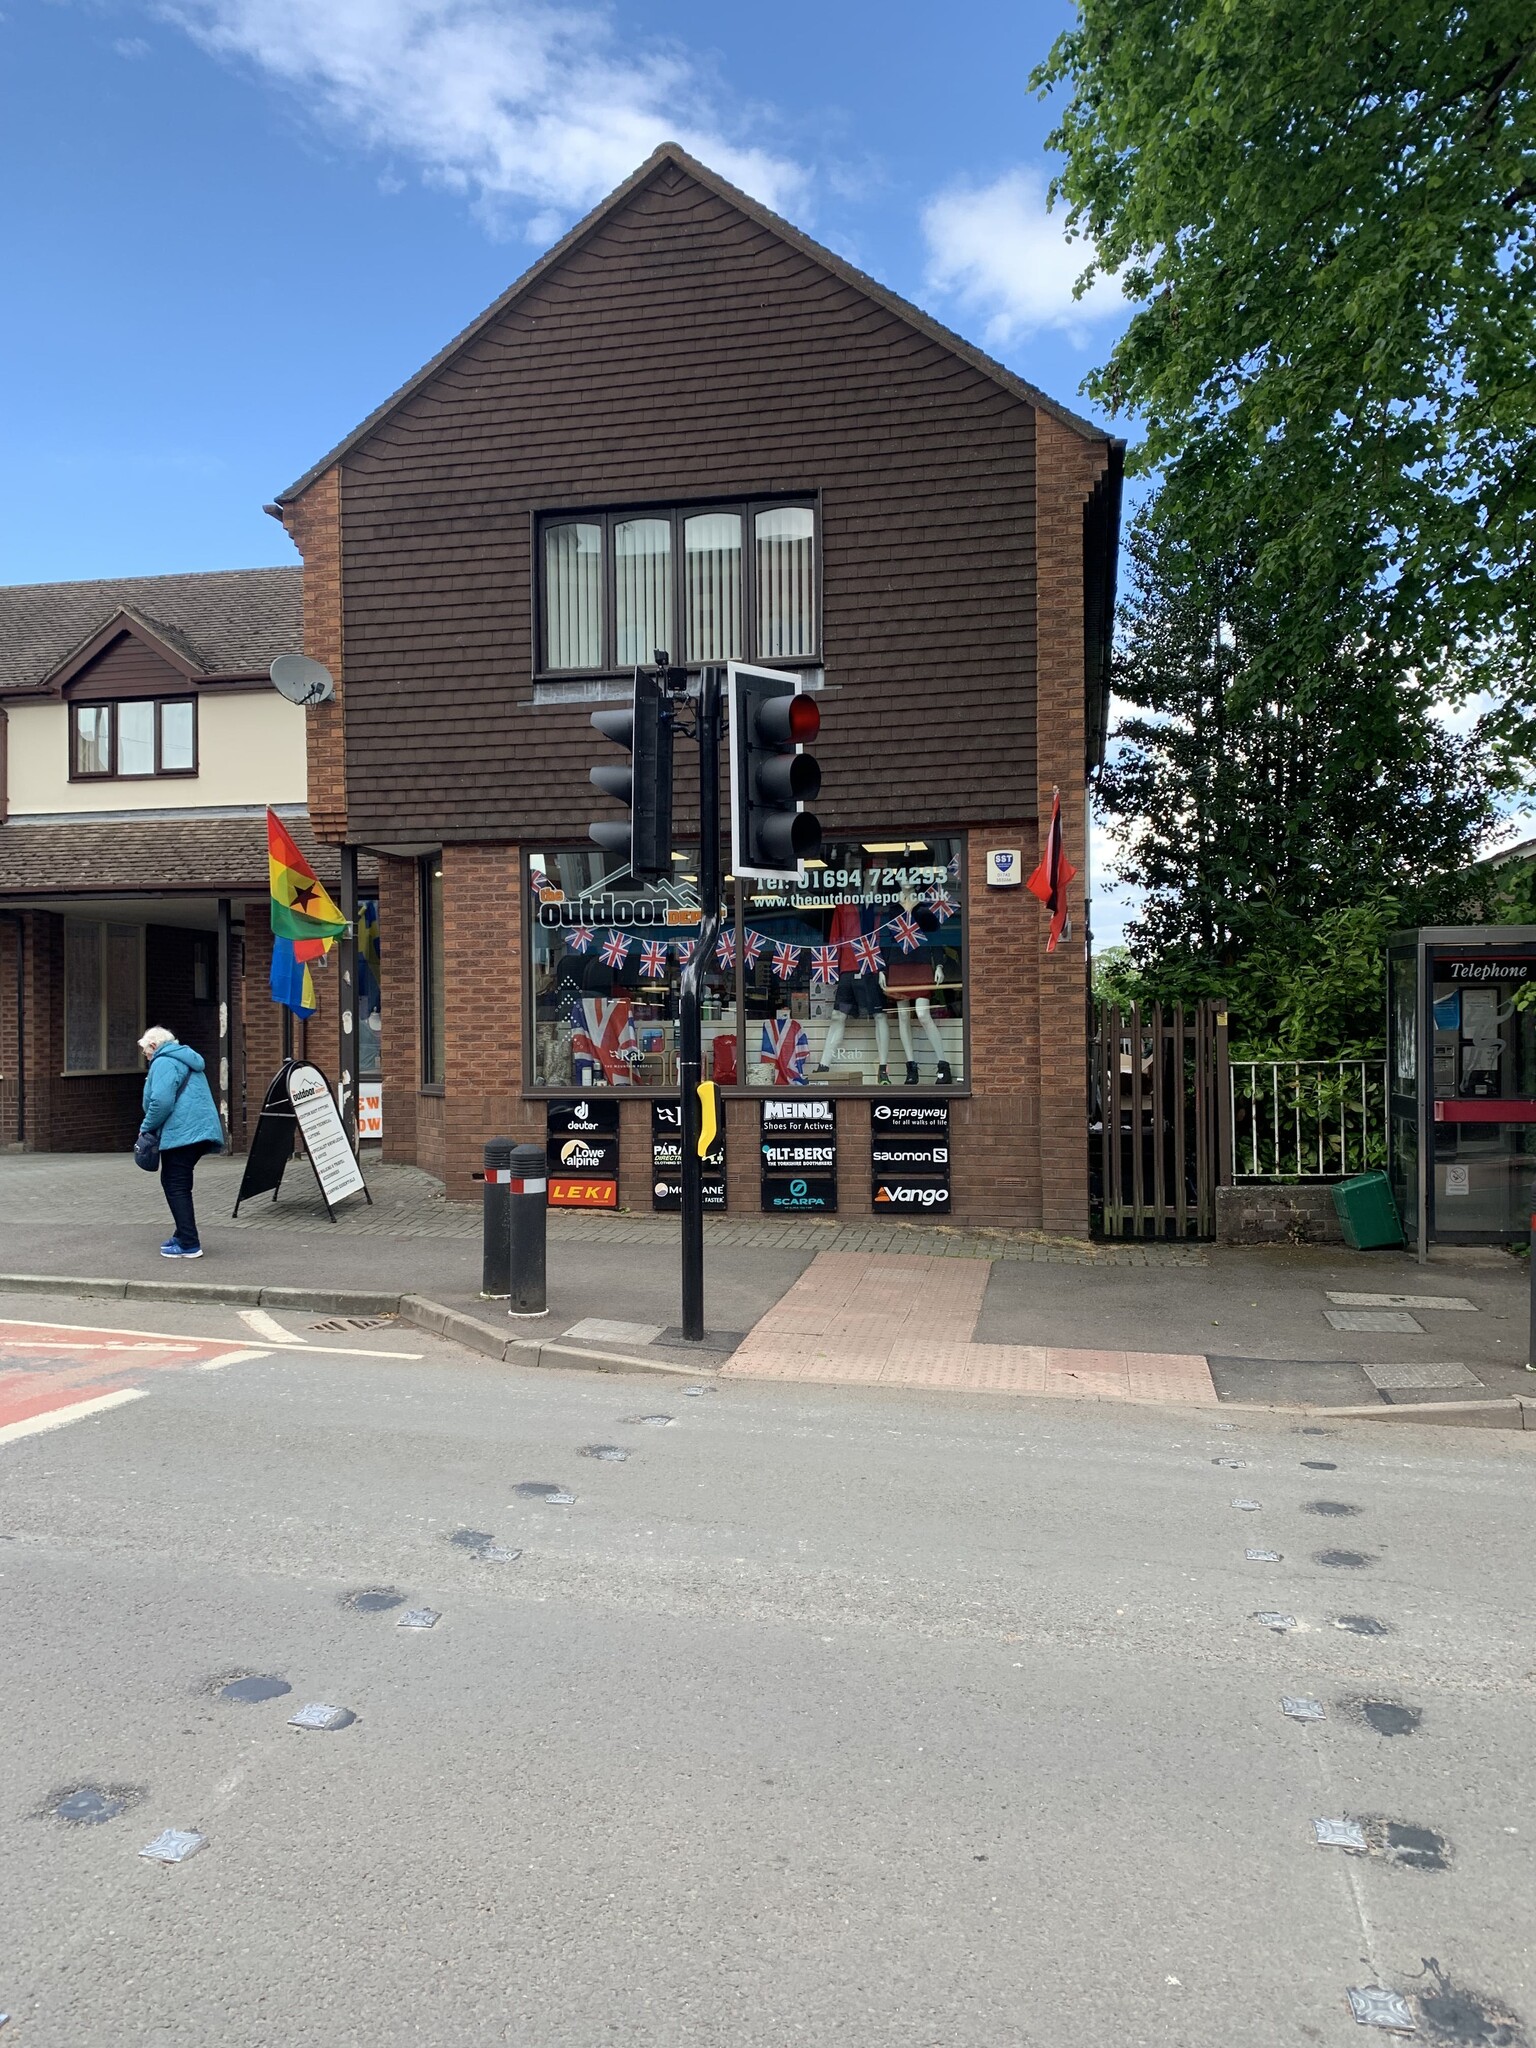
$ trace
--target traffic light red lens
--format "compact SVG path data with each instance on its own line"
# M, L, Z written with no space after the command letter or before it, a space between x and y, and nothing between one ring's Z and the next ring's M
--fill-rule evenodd
M819 732L820 720L820 710L813 695L801 692L795 695L790 702L788 715L789 737L793 743L803 745L815 740Z

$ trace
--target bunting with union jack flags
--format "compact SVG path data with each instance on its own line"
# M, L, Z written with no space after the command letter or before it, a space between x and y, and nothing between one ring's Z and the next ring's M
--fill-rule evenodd
M771 962L771 970L774 976L782 980L789 980L795 975L803 948L787 943L780 943L775 946Z
M717 961L721 968L729 970L734 967L736 954L734 931L724 931L718 937L715 949Z
M883 964L878 939L874 934L866 934L853 939L853 948L857 975L878 974Z
M838 978L838 948L834 946L817 946L811 948L811 975L813 988L832 986Z
M631 939L619 930L609 930L605 935L600 955L602 963L613 968L621 968L627 959L632 943Z
M664 941L647 940L642 944L640 958L640 973L644 980L660 980L666 977L668 969L669 948Z

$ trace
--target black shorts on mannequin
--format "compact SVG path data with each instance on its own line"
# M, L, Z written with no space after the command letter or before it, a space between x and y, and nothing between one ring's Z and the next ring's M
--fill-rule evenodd
M887 1006L886 998L878 977L869 973L860 974L844 973L839 976L834 992L834 1009L847 1017L871 1018L883 1013Z

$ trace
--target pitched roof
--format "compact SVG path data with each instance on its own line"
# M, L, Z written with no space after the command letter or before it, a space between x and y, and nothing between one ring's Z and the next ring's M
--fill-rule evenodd
M396 408L426 384L470 341L514 306L518 299L611 215L663 165L671 164L803 253L994 380L1003 389L1053 417L1095 444L1110 444L1115 438L1006 368L922 310L861 271L728 182L674 142L662 143L638 169L559 241L495 301L300 478L276 495L279 508L297 498L321 475L363 441Z
M265 898L269 885L265 818L254 816L123 820L82 819L44 823L8 822L0 826L0 896L74 896L185 891L250 899ZM284 821L321 880L333 888L339 886L339 849L316 840L306 817L285 813Z
M204 675L249 674L266 668L275 654L299 650L302 644L301 608L302 568L286 567L0 587L0 693L36 688L120 613L129 613L178 650Z

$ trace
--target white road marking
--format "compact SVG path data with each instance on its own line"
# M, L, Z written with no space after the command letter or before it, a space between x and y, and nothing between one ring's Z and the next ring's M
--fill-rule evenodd
M122 1389L5 1425L0 1427L0 1445L64 1426L79 1419L103 1412L144 1397L146 1389Z
M127 1333L102 1326L82 1326L0 1317L0 1344L4 1343L4 1327L8 1325L29 1330L48 1329L106 1336L136 1335L141 1338L152 1337L158 1340L157 1349L167 1344L185 1350L191 1345L239 1341L233 1338L205 1337L188 1338L188 1333L137 1332ZM380 1358L419 1363L425 1355L363 1348L313 1345L295 1338L286 1338L281 1345L275 1340L264 1340L262 1350L291 1349L313 1354ZM71 1348L44 1340L25 1340L34 1342L37 1348ZM146 1348L142 1346L118 1346L123 1349ZM75 1348L110 1348L114 1347L76 1346Z
M300 1343L304 1342L264 1310L258 1309L241 1309L237 1311L239 1318L260 1337L282 1344Z
M213 1371L237 1363L263 1360L271 1354L266 1348L250 1348L231 1351L214 1358L198 1362L196 1369L204 1371Z

